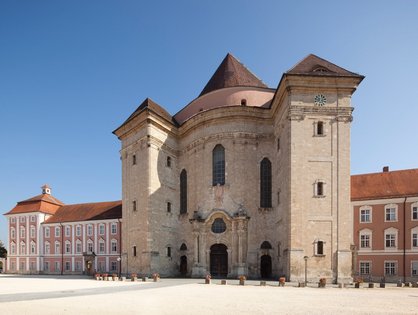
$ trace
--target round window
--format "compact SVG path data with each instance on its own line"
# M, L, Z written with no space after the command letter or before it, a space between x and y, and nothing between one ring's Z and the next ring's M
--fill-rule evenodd
M216 219L215 219L212 225L212 232L215 233L221 233L225 232L226 228L226 225L222 218L218 218Z

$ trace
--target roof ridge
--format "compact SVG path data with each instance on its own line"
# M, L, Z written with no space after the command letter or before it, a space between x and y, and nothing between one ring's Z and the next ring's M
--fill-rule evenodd
M110 201L94 202L79 203L71 204L66 204L61 207L68 206L74 206L85 205L96 204L113 203L119 203L123 201L121 200L113 200L115 201Z

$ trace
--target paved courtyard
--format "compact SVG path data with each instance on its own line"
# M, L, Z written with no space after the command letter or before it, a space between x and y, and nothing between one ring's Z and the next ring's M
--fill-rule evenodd
M313 287L299 288L287 283L285 287L279 287L273 282L268 282L266 287L259 286L259 281L247 281L245 286L239 286L237 280L228 280L228 285L220 285L220 280L214 280L211 285L205 285L203 279L163 279L159 282L127 282L98 281L83 277L22 276L0 275L0 314L153 314L318 314L418 314L418 288L400 288L390 285L383 289L378 288L372 289L364 288L360 289L348 288L340 289L332 286L322 289Z

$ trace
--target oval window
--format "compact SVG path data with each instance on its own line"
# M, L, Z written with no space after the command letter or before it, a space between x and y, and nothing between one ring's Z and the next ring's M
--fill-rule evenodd
M215 233L221 233L225 232L226 228L226 225L222 218L218 218L216 219L215 219L212 225L212 232Z

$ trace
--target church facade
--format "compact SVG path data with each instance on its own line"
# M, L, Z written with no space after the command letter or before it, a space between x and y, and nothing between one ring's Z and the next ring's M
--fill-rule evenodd
M314 55L310 55L283 74L277 88L269 88L234 57L228 53L198 97L173 116L152 100L146 99L137 109L114 133L121 140L122 180L122 272L159 273L163 276L203 276L234 277L246 275L252 278L285 276L291 281L304 280L306 265L308 281L324 277L336 282L346 281L351 278L352 268L353 218L350 200L350 128L352 116L351 96L364 77L346 70Z

